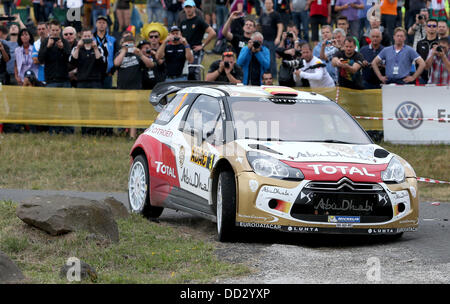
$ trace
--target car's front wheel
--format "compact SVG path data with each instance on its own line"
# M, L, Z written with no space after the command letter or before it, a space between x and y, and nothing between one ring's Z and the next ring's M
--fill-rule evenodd
M216 208L218 238L219 242L232 241L235 230L236 206L236 188L234 174L232 171L224 171L219 174L217 187Z
M129 207L131 212L141 214L148 218L155 218L160 216L164 208L160 207L151 206L150 201L150 182L148 170L148 164L145 155L142 154L135 157L132 165L130 169L128 183L128 195Z

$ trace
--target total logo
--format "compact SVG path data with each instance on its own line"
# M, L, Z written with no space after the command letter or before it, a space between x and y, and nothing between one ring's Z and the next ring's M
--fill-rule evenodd
M352 167L346 166L334 166L326 165L326 166L319 164L314 164L312 165L308 165L308 167L312 167L314 170L315 174L319 175L322 173L328 174L330 175L335 174L339 171L343 174L347 174L351 175L358 174L362 176L368 176L375 177L375 174L372 174L367 171L367 168L363 167L360 169L356 167L350 166Z
M158 173L160 173L176 179L175 169L170 167L170 166L165 165L163 162L155 161L156 166L157 164L156 171Z

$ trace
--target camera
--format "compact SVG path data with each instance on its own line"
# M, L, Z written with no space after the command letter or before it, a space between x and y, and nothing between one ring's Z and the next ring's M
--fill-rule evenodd
M327 40L326 43L326 45L331 45L332 43L332 41L331 40Z
M259 49L261 47L261 43L258 41L253 41L253 45L254 49Z
M151 54L152 50L148 49L144 52L147 54Z
M293 33L292 32L288 32L286 37L290 39L293 39L294 37Z
M180 40L180 37L176 36L173 38L173 42L174 40L175 42Z
M302 55L301 50L295 50L295 57L301 57Z
M441 46L437 46L436 48L436 52L443 52L443 50Z
M229 67L230 69L230 63L226 61L224 63L224 67L228 69Z
M85 44L89 44L93 42L93 39L89 38L85 38L87 39L82 39L83 43Z
M0 16L0 21L14 21L15 19L15 17L11 16Z
M418 20L423 20L424 18L424 16L423 15L419 15L418 18Z
M303 60L301 59L298 59L294 60L283 60L282 63L283 66L292 68L297 69L299 69L303 67Z
M60 41L58 40L61 38L57 37L51 37L52 40L54 40L54 42Z

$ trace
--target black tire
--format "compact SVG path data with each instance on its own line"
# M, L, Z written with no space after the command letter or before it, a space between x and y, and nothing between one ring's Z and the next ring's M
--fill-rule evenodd
M148 164L145 155L139 154L141 155L136 156L130 169L128 183L128 198L129 208L132 212L141 214L147 218L155 218L159 217L162 213L164 209L163 207L159 207L151 206L150 201L150 182L148 168ZM136 201L136 192L132 191L136 189L136 183L140 185L137 186L139 187L141 196L138 204ZM134 179L136 177L132 177L134 170L139 170L139 180L132 184L132 178ZM133 205L132 201L136 202ZM140 171L143 170L144 172Z
M222 242L233 241L236 230L235 222L236 216L236 187L234 173L231 171L223 171L219 173L217 189L216 206L217 226L218 236L218 240Z

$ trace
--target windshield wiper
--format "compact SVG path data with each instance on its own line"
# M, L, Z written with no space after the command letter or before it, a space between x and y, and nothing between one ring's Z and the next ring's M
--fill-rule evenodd
M245 136L244 139L251 139L261 141L283 141L285 140L274 138L258 138L260 137L254 138L251 137Z

